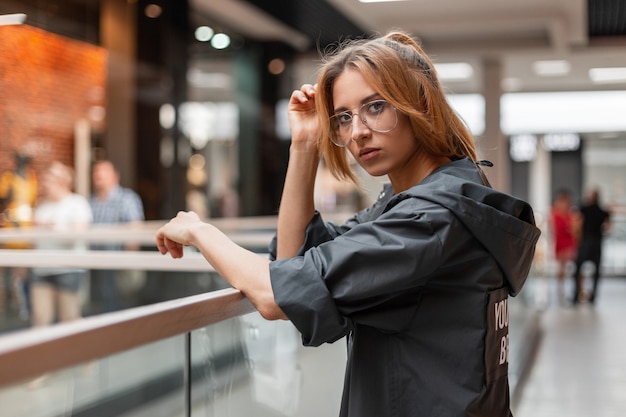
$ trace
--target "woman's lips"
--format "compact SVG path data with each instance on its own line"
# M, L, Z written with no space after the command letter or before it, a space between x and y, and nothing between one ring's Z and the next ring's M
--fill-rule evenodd
M363 160L365 161L373 158L378 155L379 151L378 149L372 148L364 148L359 151L359 157Z

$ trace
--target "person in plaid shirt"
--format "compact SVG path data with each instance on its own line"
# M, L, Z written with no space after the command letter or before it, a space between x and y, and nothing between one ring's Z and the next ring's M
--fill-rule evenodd
M90 199L90 203L93 214L93 224L97 226L105 224L115 225L120 224L136 224L144 220L144 211L142 201L137 193L120 185L120 176L112 162L107 160L101 160L94 164L92 170L93 193ZM91 274L94 286L99 292L103 305L104 312L113 311L119 308L119 298L116 283L116 270L94 270ZM123 250L125 245L114 243L93 245L92 249L101 250ZM126 249L138 249L133 247L126 247Z

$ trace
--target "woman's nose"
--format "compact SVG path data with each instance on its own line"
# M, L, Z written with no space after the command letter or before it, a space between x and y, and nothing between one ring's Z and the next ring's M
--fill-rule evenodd
M369 128L361 118L359 115L354 115L352 122L352 133L351 131L352 140L356 141L365 137L371 133Z

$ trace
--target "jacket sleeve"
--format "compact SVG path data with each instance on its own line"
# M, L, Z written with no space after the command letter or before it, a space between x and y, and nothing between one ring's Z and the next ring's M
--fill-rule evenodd
M434 206L425 211L416 211L410 202L405 202L373 221L356 224L351 229L331 240L309 249L301 256L270 263L270 275L276 301L302 334L304 344L315 345L336 340L349 332L355 322L380 329L389 332L400 331L417 307L420 295L420 289L440 264L442 257L441 239L432 221L435 217L451 219L449 213L439 206Z
M386 184L378 199L372 206L360 211L340 225L324 221L320 213L316 210L313 218L309 223L305 231L305 239L303 244L298 253L298 256L302 255L309 249L331 240L345 233L358 224L369 221L383 209L392 195L391 186ZM276 234L270 243L268 249L271 261L276 259L277 241Z

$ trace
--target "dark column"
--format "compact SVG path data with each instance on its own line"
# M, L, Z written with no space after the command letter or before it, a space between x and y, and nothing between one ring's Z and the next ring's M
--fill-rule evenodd
M261 81L258 72L260 57L260 52L258 48L253 49L249 47L234 57L234 75L236 87L235 100L239 108L239 165L240 169L239 177L240 213L243 217L257 214L256 206L259 199L260 189L259 167L258 160L261 117L260 90Z
M279 100L287 98L294 87L290 85L289 64L293 53L291 49L283 44L271 43L251 44L235 57L236 100L240 110L239 162L240 170L240 182L239 186L241 214L245 216L258 215L273 215L277 213L287 164L289 142L278 138L275 127L276 113L276 105ZM285 62L285 71L279 74L273 74L268 71L268 65L271 60L279 58Z
M178 0L174 2L159 2L162 12L156 17L151 18L145 15L146 6L156 2L141 0L138 3L138 25L137 43L138 58L137 81L138 88L137 107L136 161L136 170L138 177L138 190L144 201L147 220L173 217L178 210L184 209L185 179L186 159L179 157L179 152L189 145L175 122L170 130L162 129L159 119L159 110L163 104L169 103L176 109L186 100L187 92L186 76L188 61L187 55L189 34L188 13L188 0ZM172 165L163 168L160 157L161 141L164 136L169 136L175 145L173 149L174 156Z

